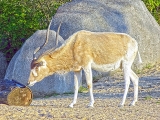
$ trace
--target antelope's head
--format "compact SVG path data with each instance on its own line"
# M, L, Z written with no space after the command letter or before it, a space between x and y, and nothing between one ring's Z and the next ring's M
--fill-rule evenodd
M33 59L31 63L31 69L29 78L28 83L29 86L33 86L35 83L40 81L44 78L48 76L49 76L49 68L47 66L47 61L42 57L38 57L40 58L36 59L35 54L47 44L49 35L50 26L52 21L51 21L48 27L48 29L46 35L46 40L44 44L36 49L34 52L33 57ZM58 45L58 37L61 24L61 22L56 33L56 45L55 49Z

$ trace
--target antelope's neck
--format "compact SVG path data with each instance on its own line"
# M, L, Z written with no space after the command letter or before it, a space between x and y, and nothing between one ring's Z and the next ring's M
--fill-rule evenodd
M62 45L62 46L51 53L43 57L46 59L47 65L47 66L50 70L50 71L54 73L55 72L61 73L62 72L66 72L73 71L73 67L74 63L73 54L72 46L74 45L71 44L65 44L67 45Z

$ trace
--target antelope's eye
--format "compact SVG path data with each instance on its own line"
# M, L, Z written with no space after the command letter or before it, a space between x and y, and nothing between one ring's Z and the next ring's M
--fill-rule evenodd
M38 70L38 67L35 67L35 70Z

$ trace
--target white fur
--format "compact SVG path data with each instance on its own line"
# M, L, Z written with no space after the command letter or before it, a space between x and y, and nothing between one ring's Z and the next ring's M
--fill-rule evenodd
M38 75L35 69L32 69L31 71L35 77L38 76Z
M98 65L93 62L91 64L92 69L103 72L113 71L120 67L121 60L118 61L114 63L103 65Z

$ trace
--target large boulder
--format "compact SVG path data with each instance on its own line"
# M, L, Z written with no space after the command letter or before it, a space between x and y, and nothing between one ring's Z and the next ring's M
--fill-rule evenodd
M140 0L72 0L72 2L69 2L61 6L58 10L54 17L51 27L52 30L56 30L58 25L61 20L62 22L62 27L61 25L60 35L65 39L66 39L74 33L80 30L87 30L97 32L117 32L126 33L130 35L137 40L137 41L139 45L139 49L143 62L142 67L149 63L153 64L157 62L160 62L160 27L156 21L147 9L144 3Z
M26 41L23 45L21 49L15 54L10 63L8 67L6 72L5 79L14 80L15 80L25 85L27 84L28 79L30 71L30 65L33 58L33 53L36 48L40 46L44 43L46 34L46 30L40 30L36 32L28 39ZM49 76L40 82L31 87L33 93L35 97L38 97L47 95L51 95L54 93L60 93L71 92L74 90L74 86L73 73L69 73L64 75L59 75L55 74L51 76ZM43 53L47 50L55 47L55 33L54 31L50 31L49 40L46 46L42 49L35 55L37 56L41 55ZM59 46L64 42L63 38L59 36L58 38L59 40Z
M7 63L6 58L2 52L0 52L0 79L3 79L4 78L7 67Z
M60 22L62 22L61 28L60 30L60 34L65 40L74 33L80 30L87 30L97 32L117 32L126 33L130 35L136 39L139 44L139 50L142 57L143 62L143 66L148 63L153 63L160 62L160 48L159 50L160 42L160 28L158 24L149 12L141 0L133 0L135 1L127 0L74 0L65 4L60 7L54 17L51 25L51 29L56 31L58 27ZM23 46L16 54L9 65L5 78L8 79L14 79L21 83L26 84L28 79L33 52L37 47L43 44L45 37L46 31L38 31L27 40ZM70 92L74 90L73 80L73 76L72 72L62 76L58 75L53 75L46 78L42 81L36 84L31 88L35 96L46 95L52 94L53 92L60 93ZM54 45L55 32L51 31L49 43L36 55L38 56L48 49L52 48ZM99 73L94 71L94 76L99 75ZM61 37L59 39L63 40Z

